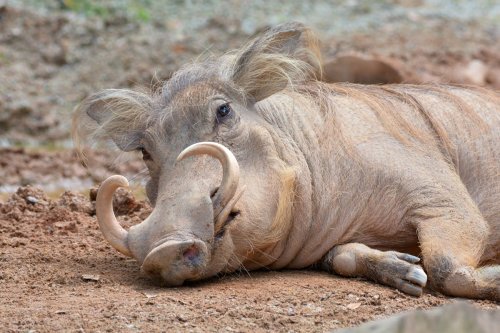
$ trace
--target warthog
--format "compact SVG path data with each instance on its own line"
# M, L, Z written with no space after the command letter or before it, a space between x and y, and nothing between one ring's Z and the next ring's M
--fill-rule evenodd
M361 276L398 289L411 295L420 295L429 277L430 287L452 296L500 300L500 99L497 93L483 89L433 85L395 85L373 86L342 83L328 84L318 79L322 69L316 40L311 31L295 22L270 29L241 49L223 56L204 59L180 69L160 89L148 94L129 90L105 90L89 97L78 107L74 120L75 139L108 139L123 151L140 150L151 177L145 189L154 209L147 219L126 231L117 222L112 209L112 194L118 186L128 186L123 176L113 176L104 181L98 193L96 205L98 222L105 237L120 253L136 258L144 272L170 286L242 269L294 269L316 267L348 277Z

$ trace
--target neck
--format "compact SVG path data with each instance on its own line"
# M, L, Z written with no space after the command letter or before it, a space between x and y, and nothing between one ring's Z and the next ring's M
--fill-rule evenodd
M288 219L279 223L289 227L280 229L283 233L279 237L279 241L265 251L269 257L278 259L269 265L274 268L286 267L295 260L305 245L313 236L318 224L322 224L323 220L331 210L332 184L326 181L331 169L325 162L330 164L324 157L325 144L321 139L329 124L329 115L322 114L317 102L300 94L287 93L276 96L264 102L260 107L262 116L268 121L269 125L268 131L271 133L280 158L284 165L282 173L288 175L282 178L283 191L280 197L277 212L275 219ZM290 178L293 178L293 196L289 197L291 192L284 190L290 186ZM336 154L333 150L339 147L332 147L332 153Z

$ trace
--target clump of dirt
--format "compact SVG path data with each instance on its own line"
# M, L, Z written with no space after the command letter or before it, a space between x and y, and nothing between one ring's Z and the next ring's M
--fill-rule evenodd
M95 215L95 204L90 203L82 194L69 191L65 191L60 197L57 203L58 205L66 207L74 212L78 212L85 213L89 215Z
M131 192L127 190L122 188L118 188L115 192L113 199L113 207L115 215L131 215L134 213L140 212L145 209L149 207L144 201L140 201L136 200L134 196ZM89 195L90 201L95 205L97 194L99 187L95 186L90 189ZM146 213L150 213L147 210ZM142 216L142 212L140 215Z
M88 215L93 208L88 205L79 205L85 201L76 194L72 195L74 203L71 207L67 206L69 194L64 195L60 201L53 201L48 198L42 190L29 186L19 188L17 192L12 195L6 203L0 203L0 212L3 218L12 222L8 224L2 225L2 245L22 246L26 244L26 238L31 237L38 237L42 234L49 235L55 234L66 235L70 232L77 232L82 216ZM18 224L31 219L38 219L36 223L30 224L28 228L19 229Z
M82 223L82 219L95 216L95 199L97 187L90 190L90 199L79 193L69 191L65 191L57 200L50 199L41 189L28 185L19 188L5 203L0 202L0 212L5 218L15 222L2 230L12 236L18 235L17 224L30 219L40 219L32 225L32 231L40 230L46 234L54 234L54 233L67 235L68 232L77 232L77 226ZM120 216L125 215L123 219L124 226L130 226L139 222L149 215L152 207L144 201L137 201L130 191L123 189L118 189L113 199L114 210L116 215Z
M418 308L427 308L455 301L427 289L422 297L416 298L403 294L396 290L360 279L345 279L322 272L308 270L275 272L268 271L235 273L176 288L162 288L142 275L136 261L123 256L109 246L98 229L93 201L79 193L65 192L57 199L52 199L41 190L31 186L23 186L11 195L4 203L0 202L0 297L2 301L2 314L0 318L0 327L7 331L122 331L129 330L152 331L187 331L200 332L239 331L315 332L350 326L403 311ZM131 193L121 190L114 202L119 221L126 227L137 224L149 215L151 208L146 202L135 199ZM470 301L481 308L500 308L498 304L488 301Z

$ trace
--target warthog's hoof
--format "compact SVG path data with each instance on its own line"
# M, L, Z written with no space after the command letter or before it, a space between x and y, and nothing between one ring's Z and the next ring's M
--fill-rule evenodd
M415 296L420 296L427 282L427 276L422 267L417 264L420 260L420 258L407 254L394 251L390 251L386 252L381 252L375 262L376 270L372 273L376 276L376 280L387 285L392 286L405 293Z
M350 243L333 248L324 259L323 264L324 269L331 270L343 276L362 276L376 281L383 284L394 287L401 291L414 296L420 296L427 282L427 276L422 267L417 264L420 260L420 258L409 254L392 251L382 251L370 248L364 244L356 243Z

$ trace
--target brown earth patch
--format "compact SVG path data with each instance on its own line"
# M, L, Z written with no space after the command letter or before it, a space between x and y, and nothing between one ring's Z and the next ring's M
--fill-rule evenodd
M240 332L289 331L306 332L325 331L335 328L357 325L369 320L416 308L427 308L456 301L429 290L421 297L416 298L362 279L347 279L321 272L308 270L273 272L269 271L241 272L175 288L161 288L142 275L136 262L119 254L106 243L98 229L92 201L81 194L66 192L58 199L51 199L41 190L27 186L22 187L5 202L0 204L0 296L2 303L0 314L0 327L6 331L31 331L42 332L65 331L186 331L201 332L236 331ZM148 203L135 200L131 194L122 191L115 199L115 209L124 227L138 223L150 213ZM497 303L486 301L471 301L482 308L500 308Z

